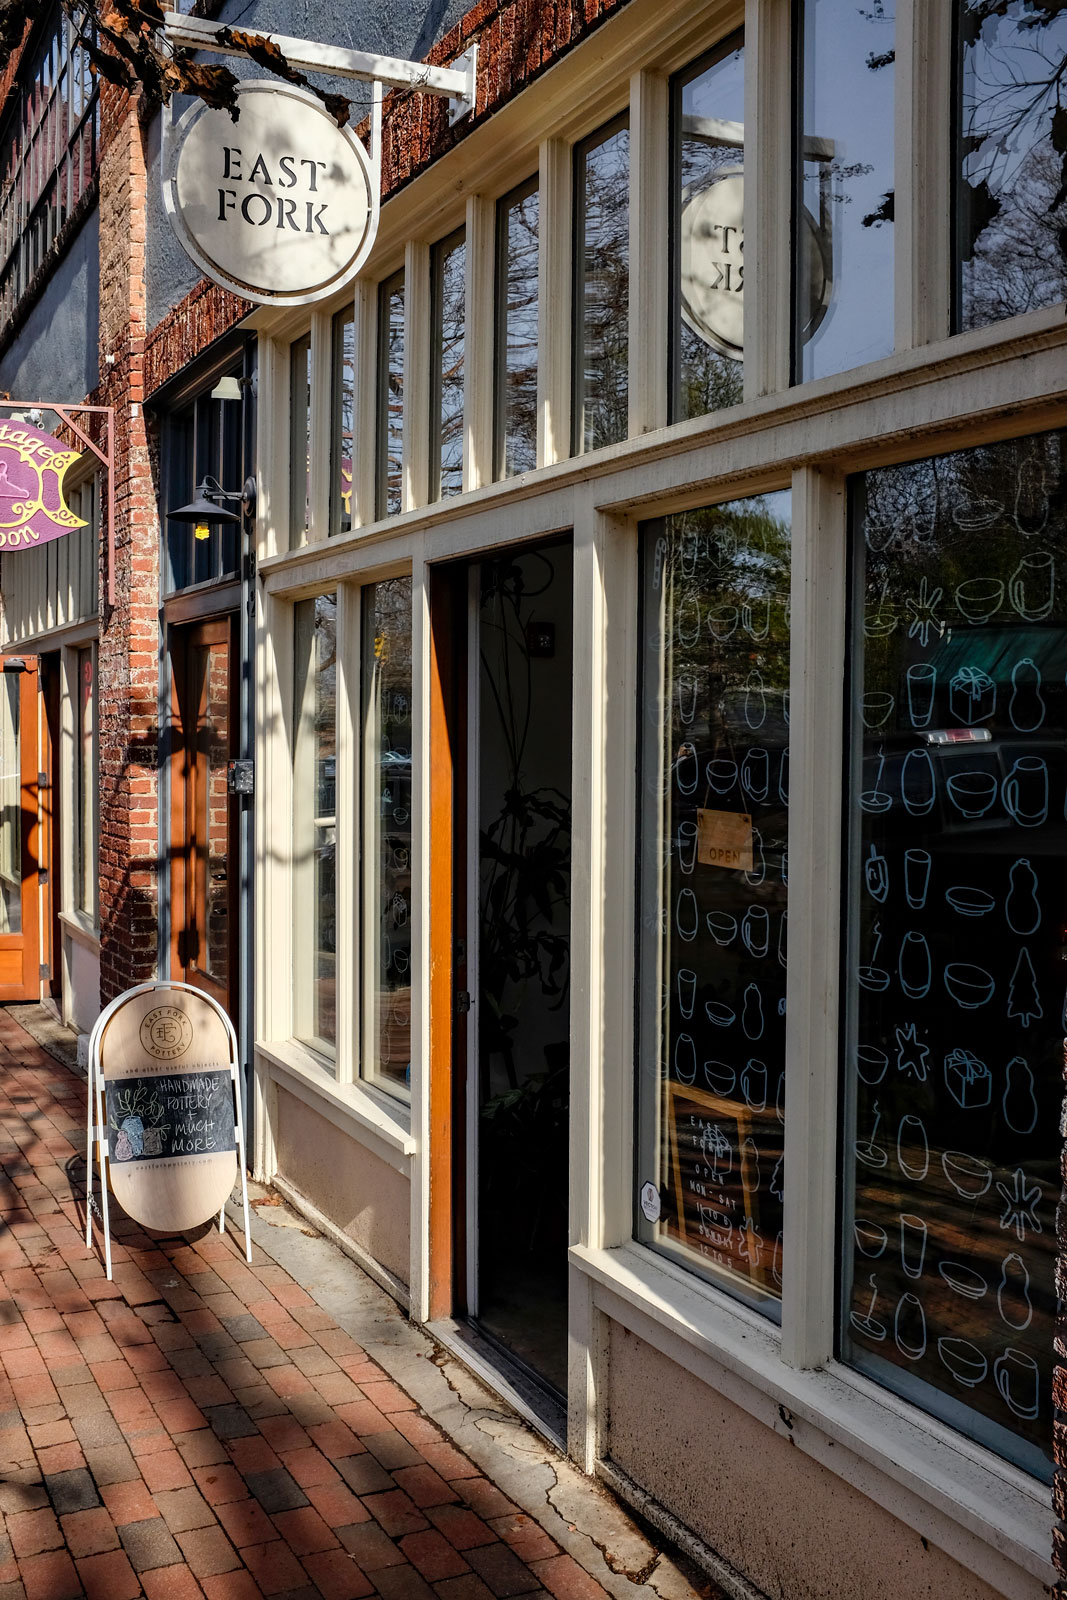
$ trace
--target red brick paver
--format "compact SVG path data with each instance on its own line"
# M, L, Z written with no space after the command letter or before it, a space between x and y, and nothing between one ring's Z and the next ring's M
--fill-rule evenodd
M608 1600L604 1590L486 1479L388 1375L258 1246L249 1266L235 1237L206 1228L197 1235L152 1239L113 1210L114 1281L105 1279L97 1251L84 1248L84 1083L41 1050L6 1012L0 1010L0 1471L9 1558L0 1563L0 1593L42 1600L100 1596L102 1600L253 1600L254 1596L298 1594L306 1600L482 1600L546 1589L559 1600Z

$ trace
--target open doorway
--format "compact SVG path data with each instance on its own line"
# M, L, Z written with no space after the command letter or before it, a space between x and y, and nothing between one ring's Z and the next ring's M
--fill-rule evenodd
M466 828L457 860L466 963L460 1003L466 1005L463 1160L456 1164L462 1199L457 1218L463 1235L456 1296L496 1362L545 1412L557 1415L566 1389L570 962L572 578L572 546L570 537L485 558L467 568L466 806L457 808L457 830Z

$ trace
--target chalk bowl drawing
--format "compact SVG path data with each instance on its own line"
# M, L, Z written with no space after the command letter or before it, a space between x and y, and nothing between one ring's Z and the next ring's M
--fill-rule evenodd
M1005 915L1010 931L1021 937L1027 937L1037 931L1043 916L1037 894L1038 882L1037 876L1028 859L1019 857L1012 865L1009 875L1009 890L1005 904Z
M770 629L771 611L769 597L756 601L743 603L741 610L742 626L752 639L759 642L767 639Z
M951 998L964 1010L976 1009L989 1002L995 992L995 980L986 970L969 963L948 963L944 970L944 985Z
M975 769L949 775L946 786L950 801L966 820L976 820L985 814L992 806L997 797L999 785L997 777L992 773Z
M714 1093L722 1097L727 1097L733 1092L736 1082L736 1071L730 1064L718 1061L711 1060L703 1063L703 1075L708 1088Z
M708 628L713 638L719 642L724 642L732 636L738 625L739 612L736 606L725 604L709 612L707 620Z
M1026 1060L1020 1056L1015 1056L1007 1065L1005 1077L1005 1088L1002 1100L1002 1113L1005 1123L1013 1132L1023 1135L1030 1135L1037 1125L1039 1110L1036 1096L1034 1075Z
M764 906L751 906L745 913L741 925L742 941L745 947L754 958L761 959L767 955L769 948L770 930L769 913Z
M876 1259L884 1253L888 1242L888 1231L879 1224L871 1220L858 1218L854 1220L853 1229L856 1247L861 1254L869 1258Z
M861 717L864 727L870 731L877 730L886 724L894 711L896 703L894 694L882 691L870 691L863 695L861 703Z
M929 1167L929 1146L924 1124L916 1114L903 1115L898 1126L897 1143L897 1162L904 1176L913 1181L919 1182L926 1178Z
M993 895L980 888L960 885L946 890L945 898L950 907L960 915L967 917L979 917L989 914L995 907L996 902Z
M901 1265L905 1274L912 1279L917 1279L922 1276L924 1266L928 1235L928 1228L924 1219L914 1214L901 1213L899 1217Z
M994 1363L994 1380L1001 1397L1014 1415L1024 1420L1033 1420L1038 1417L1040 1406L1040 1386L1039 1371L1036 1360L1028 1353L1009 1346L1002 1353Z
M1003 513L1003 503L990 497L974 496L958 502L952 511L953 522L964 532L978 531L992 525Z
M889 878L888 863L885 857L872 842L869 848L869 853L864 865L864 875L867 891L876 902L885 903L889 890Z
M938 1268L939 1274L952 1291L963 1298L974 1301L983 1298L989 1287L984 1277L968 1265L948 1260L941 1260Z
M1050 552L1041 551L1023 556L1008 583L1008 595L1013 607L1023 620L1034 622L1043 620L1050 615L1054 605L1056 576L1054 558Z
M932 664L919 662L909 666L906 673L906 693L909 715L913 727L923 728L928 726L932 718L937 680L937 670Z
M705 778L710 789L716 794L722 796L728 795L737 782L738 772L737 762L726 758L715 758L707 763L705 769Z
M966 620L977 626L987 623L1000 609L1005 599L1005 584L1002 580L980 577L967 580L957 587L954 598L957 609Z
M1012 692L1009 704L1009 719L1013 727L1019 732L1034 732L1042 725L1046 712L1045 702L1041 693L1042 675L1035 662L1031 658L1025 657L1015 663L1011 673Z
M740 1080L741 1089L748 1107L757 1112L762 1112L766 1109L768 1084L768 1070L765 1063L754 1058L748 1061L742 1070Z
M940 1337L936 1343L939 1359L954 1379L964 1387L974 1387L985 1379L988 1369L987 1359L978 1347L968 1340L956 1337Z
M887 1329L873 1314L877 1304L878 1294L876 1278L872 1273L869 1278L870 1292L864 1311L851 1311L850 1318L851 1325L861 1334L878 1342L885 1340L887 1336Z
M857 1074L862 1081L871 1086L876 1086L884 1079L888 1066L888 1055L875 1047L862 1045L857 1047L855 1054L855 1062Z
M973 1200L980 1198L989 1190L993 1176L991 1166L981 1158L962 1151L944 1151L941 1157L943 1171L950 1184L964 1198Z
M904 607L909 616L908 637L918 639L921 648L926 649L932 633L940 636L944 629L944 623L937 617L944 590L940 587L932 587L925 575L921 580L918 596L906 598Z
M901 770L901 783L902 801L909 815L920 816L928 814L933 808L936 798L936 777L929 752L924 748L910 750L905 757Z
M932 981L932 964L927 941L921 933L913 930L906 933L903 937L898 958L898 976L905 995L910 999L922 999L928 994Z
M690 595L683 599L676 612L674 622L676 639L684 648L691 649L698 643L703 619L700 604L695 596Z
M1040 1186L1031 1181L1021 1169L1016 1169L1012 1177L1010 1187L997 1180L996 1186L1004 1208L1000 1218L1000 1229L1007 1231L1014 1230L1020 1243L1024 1243L1027 1229L1036 1234L1043 1231L1042 1223L1036 1212L1042 1198Z
M926 1353L927 1341L926 1320L922 1303L913 1292L904 1292L898 1301L894 1315L894 1337L897 1348L901 1355L912 1362L918 1360Z
M1049 797L1048 771L1045 759L1035 756L1020 756L1002 783L1002 801L1008 813L1019 826L1028 828L1041 826L1047 820Z
M926 903L931 869L931 856L928 850L913 848L905 851L904 868L905 898L909 907L914 910L924 909Z
M768 751L762 747L750 747L741 762L740 775L742 788L753 803L760 803L766 800L769 790L769 760Z
M687 1020L692 1017L694 1009L697 974L691 969L680 968L677 973L677 988L679 1007L682 1017Z
M879 1102L875 1101L872 1106L873 1122L868 1139L855 1141L853 1148L857 1159L865 1165L877 1169L884 1168L888 1162L888 1152L876 1141L882 1114Z
M964 1110L980 1109L989 1105L992 1097L992 1075L986 1065L969 1050L957 1048L945 1056L943 1067L946 1086L956 1103Z
M1023 1331L1029 1326L1033 1316L1033 1306L1030 1295L1030 1276L1022 1257L1016 1252L1010 1252L1003 1258L997 1294L998 1309L1002 1320L1015 1331Z
M732 915L722 912L711 912L706 914L706 926L712 937L718 945L725 947L732 943L737 933L737 920Z
M725 1002L709 1002L705 1002L705 1011L709 1021L716 1027L725 1028L732 1026L736 1019L736 1011Z
M971 663L960 668L950 679L949 701L951 713L954 719L969 728L992 717L996 709L997 694L995 681L982 669Z

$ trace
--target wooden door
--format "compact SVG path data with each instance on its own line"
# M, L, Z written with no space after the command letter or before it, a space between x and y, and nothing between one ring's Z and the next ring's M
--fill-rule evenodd
M36 657L20 657L24 670L15 669L13 660L6 661L0 680L0 1003L40 999L41 971L38 864L40 843L38 773L39 748L38 663Z
M199 987L219 1001L233 1018L236 1013L238 878L237 805L228 783L229 762L236 755L238 706L236 618L225 617L172 630L172 662L175 710L172 779L172 975Z

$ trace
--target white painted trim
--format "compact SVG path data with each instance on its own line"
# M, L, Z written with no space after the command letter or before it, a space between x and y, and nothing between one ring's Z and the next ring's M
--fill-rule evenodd
M405 511L426 506L429 496L430 386L431 334L430 250L427 244L414 240L408 243L405 253L403 396L403 448L402 507Z
M782 0L745 0L744 83L745 114L744 203L746 238L744 300L744 396L748 399L786 389L789 383L791 326L791 245L793 197L792 71L790 6Z
M412 566L412 735L411 842L412 882L419 887L411 906L411 1047L413 1068L411 1085L410 1130L414 1148L411 1164L410 1233L410 1300L412 1317L423 1322L429 1314L430 1284L429 1235L430 1207L430 1145L433 1134L430 1121L429 1048L429 1000L430 940L429 936L430 738L429 704L431 665L430 602L431 569L420 556Z
M572 257L572 184L573 158L570 146L557 138L541 143L538 163L539 177L537 436L536 457L539 468L570 457Z
M256 1042L255 1053L274 1080L308 1107L336 1125L398 1172L407 1177L415 1143L401 1115L403 1108L398 1101L387 1110L381 1098L363 1083L339 1084L315 1052L295 1041Z
M465 292L463 489L475 489L493 480L493 448L495 337L495 290L496 208L494 202L480 195L468 196L465 220Z
M361 675L360 671L361 589L351 584L337 585L336 649L337 653L336 701L335 845L336 1075L338 1085L349 1085L359 1077L362 1057L360 963L362 944L360 920L362 863L360 823L364 805L358 787L361 768Z
M357 282L354 309L354 343L353 366L354 378L352 460L352 526L356 530L376 521L376 507L378 332L378 284L360 278Z
M100 948L100 930L92 925L83 913L60 909L58 919L65 932L74 942L87 949L98 953Z
M895 346L900 350L928 345L949 335L951 300L952 156L953 5L931 5L925 0L898 0L896 18L894 191L895 195Z
M306 1218L321 1233L348 1256L404 1310L409 1310L409 1293L406 1285L372 1256L369 1252L322 1212L319 1208L290 1181L276 1171L271 1180L271 1185L298 1213Z
M332 385L333 361L332 314L316 310L312 316L310 331L311 347L311 379L309 403L309 509L307 539L309 544L321 543L328 537L330 518L332 439Z
M645 70L635 73L630 84L629 319L628 430L631 437L665 426L668 416L669 265L666 244L670 222L669 88L665 75Z

